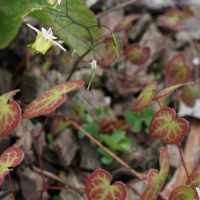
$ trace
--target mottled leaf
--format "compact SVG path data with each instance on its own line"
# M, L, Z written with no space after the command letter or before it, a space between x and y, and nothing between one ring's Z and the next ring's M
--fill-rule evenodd
M142 110L147 107L150 103L154 96L154 91L153 91L156 87L157 83L155 82L154 82L150 84L146 87L145 88L140 94L137 99L133 107L132 112L138 112Z
M131 14L125 17L115 26L114 31L115 32L119 32L127 29L131 26L131 22L134 20L138 19L140 16L140 14Z
M111 37L107 37L109 38L105 38L103 45L103 56L98 61L98 65L102 66L103 67L107 66L116 60L118 56L117 55L116 50L113 44L113 41ZM118 44L118 50L119 54L122 46L121 44Z
M60 84L51 88L45 92L40 95L28 105L24 111L23 116L22 114L22 119L28 118L32 118L43 114L51 111L58 107L66 98L65 92L66 93L70 92L78 88L84 84L84 81L78 80L80 81L68 81Z
M14 167L18 165L22 160L24 156L23 151L16 147L11 147L9 148L3 152L3 153L0 158L0 184L1 184L4 178L8 173L8 172L13 169L9 169L8 167Z
M172 191L170 195L169 200L191 200L195 199L194 196L195 195L193 191L190 187L184 185L180 185L182 186L177 187Z
M197 166L192 172L188 178L186 182L186 186L187 185L192 188L195 192L196 194L196 187L198 187L199 189L200 185L200 164L197 165Z
M140 44L135 44L128 46L124 51L124 55L126 59L130 61L132 63L136 65L142 65L149 59L150 55L150 48L148 47L141 47Z
M168 26L166 27L174 28L180 24L180 19L179 19L181 15L181 11L177 9L169 9L163 14L165 15L159 15L157 19L157 21L163 25Z
M100 169L98 169L93 172L87 180L86 183L85 190L88 200L125 200L126 198L126 189L125 185L121 182L116 182L112 185L110 185L111 179L111 177L109 173L104 170Z
M17 33L20 26L21 26L22 20L21 16L23 15L32 8L38 6L36 5L43 6L49 6L46 0L18 0L13 2L13 0L0 0L0 10L1 16L0 31L0 35L5 36L0 38L0 48L5 48L9 43L13 39ZM56 33L59 39L64 41L67 45L73 49L75 49L78 54L81 55L89 49L91 45L90 38L87 30L80 26L74 24L69 27L62 30ZM95 16L87 7L83 0L74 0L68 2L68 7L70 16L74 18L84 25L89 26L96 25L97 23ZM31 15L39 20L48 27L47 28L51 27L55 19L55 16L47 13L43 11L34 11ZM54 27L53 31L56 31L72 22L64 17L60 17L57 21ZM101 36L100 32L98 28L92 28L90 31L95 39ZM62 0L60 6L57 6L57 8L63 10L65 13L66 9L66 1ZM91 53L89 58L93 58L93 54ZM57 14L63 14L59 13L54 13Z
M8 100L20 90L17 89L2 95L1 97L0 95L0 137L4 137L11 133L15 128L18 124L20 120L21 116L21 110L19 106L15 101L10 101Z
M166 87L172 86L178 84L187 82L189 80L191 72L190 68L186 66L186 58L184 54L183 53L179 53L170 60L165 69L165 81Z
M168 95L174 91L176 89L182 86L192 84L195 82L188 82L188 83L173 85L175 86L168 87L164 89L155 95L153 99L154 100L162 98Z
M189 107L194 107L195 104L197 99L199 98L200 92L199 93L200 89L199 87L196 83L195 85L188 85L183 87L181 91L181 97L184 103Z
M160 139L163 143L168 144L174 144L180 142L186 134L188 129L188 123L185 119L179 118L175 118L176 116L176 114L174 110L170 108L166 107L161 109L154 115L154 116L151 122L149 130L149 140L152 141L157 140L155 139Z
M146 189L140 197L140 200L156 200L164 184L166 178L168 174L170 166L169 161L169 156L165 147L162 147L160 155L160 161L159 159L160 167L160 172L154 169L150 170L149 174L148 175L148 185Z

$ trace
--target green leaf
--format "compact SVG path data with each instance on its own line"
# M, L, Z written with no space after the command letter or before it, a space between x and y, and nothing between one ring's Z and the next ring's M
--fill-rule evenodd
M117 130L113 132L112 135L113 140L117 143L124 137L126 132L121 130Z
M47 0L19 0L15 1L11 0L0 0L0 11L1 15L0 22L0 48L5 48L14 37L15 37L22 22L21 16L28 12L31 8L36 7L36 5L44 6L48 6ZM90 38L87 31L82 27L74 24L60 31L56 34L60 40L62 40L71 48L76 49L77 53L81 55L87 51L90 47L91 43ZM69 14L78 21L86 26L96 25L97 23L95 19L95 15L87 8L85 2L82 0L70 0L68 2ZM54 20L55 20L55 16L49 14L43 11L35 11L32 16L36 17L38 19L47 26L51 27ZM63 27L72 22L66 18L62 17L57 20L53 30L58 30ZM100 31L96 28L92 28L91 31L94 39L101 37ZM61 1L61 5L56 8L66 11L66 1ZM93 58L93 54L91 53L89 58Z
M102 113L101 109L97 108L93 108L95 109L93 110L96 115L100 115Z
M145 125L149 127L152 119L155 113L156 113L154 109L150 108L146 107L148 108L146 108L140 112L142 113Z
M79 115L84 121L86 116L85 115L85 114L88 104L86 103L84 104L80 107Z
M126 138L122 138L119 142L118 144L122 147L125 149L123 150L129 151L131 148L131 142L132 142L131 138L125 137Z
M104 113L108 113L109 107L108 106L104 106L103 111L104 109Z
M47 138L50 145L52 143L54 138L53 135L49 133L48 135L47 133Z
M98 134L99 132L99 126L95 123L91 123L93 124L84 124L83 123L82 128L86 131L91 135L94 136ZM78 133L78 137L81 139L85 137L84 132L83 134L80 130Z
M102 155L104 157L101 158L101 162L104 164L109 164L113 161L113 157L111 156L101 148L99 146L97 150L98 152L98 153ZM109 149L111 152L115 154L117 152L113 151L115 150Z
M139 112L133 113L131 109L130 108L126 110L124 116L125 119L127 123L132 124L133 124L137 121L139 121L137 120L141 121L141 114Z
M135 133L139 133L141 129L142 125L142 123L141 119L137 121L136 121L132 127L132 132Z

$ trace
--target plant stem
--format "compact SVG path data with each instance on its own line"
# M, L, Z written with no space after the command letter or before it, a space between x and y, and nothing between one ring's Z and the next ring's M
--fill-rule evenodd
M147 178L144 178L136 181L130 182L132 183L125 184L126 187L141 181L145 180Z
M27 199L25 200L29 200L36 196L38 194L44 191L46 189L43 188L31 196Z
M177 99L177 89L176 87L175 98L175 102L174 109L176 113L176 109Z
M55 20L48 34L50 34L53 29L54 26L58 18L58 16L56 16Z
M188 178L189 176L189 175L185 164L181 150L179 143L177 143L178 148L180 156L181 156L181 158L185 171L187 175Z
M40 169L41 169L41 173L43 182L43 186L45 184L45 180L44 176L42 163L40 151L39 146L38 139L36 139L36 145L38 154Z
M68 4L67 0L66 1L66 12L68 17L69 12L68 11Z
M35 137L35 135L29 130L28 129L22 122L21 120L20 123L30 134L31 134L34 139Z
M56 31L54 33L58 32L63 29L73 24L75 22L71 22L71 23L67 25Z
M50 186L49 189L54 190L79 190L77 191L81 190L85 190L85 188L80 188L66 187L56 187Z
M9 181L10 187L13 199L14 200L15 200L15 199L12 187L10 174L8 171Z
M157 95L154 95L156 99L156 100L158 103L160 107L161 110L162 108L162 107L159 101L156 96Z

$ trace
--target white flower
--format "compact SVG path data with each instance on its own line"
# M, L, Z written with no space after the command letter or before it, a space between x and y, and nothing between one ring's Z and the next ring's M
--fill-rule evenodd
M54 5L54 4L56 1L56 0L47 0L48 3L52 5ZM57 2L58 6L59 4L60 6L61 0L57 0Z
M200 190L197 186L196 189L196 190L198 194L199 199L200 197Z
M199 65L200 63L199 59L200 58L196 57L192 60L192 63L195 65Z
M96 67L97 61L95 60L93 60L91 64L90 62L90 64L92 68L92 69L96 69Z
M35 31L36 31L37 35L37 37L33 45L32 44L32 48L35 48L37 52L41 52L41 53L45 54L48 49L53 45L59 46L63 51L66 51L66 49L61 46L58 42L57 42L53 40L58 38L54 36L53 35L51 28L49 28L48 32L46 29L42 28L42 32L36 28L32 26L29 24L26 25L28 26Z
M60 5L61 1L62 0L57 0L58 5Z

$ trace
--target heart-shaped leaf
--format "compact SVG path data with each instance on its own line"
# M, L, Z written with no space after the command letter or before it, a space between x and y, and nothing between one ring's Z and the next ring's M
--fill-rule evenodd
M20 120L21 116L21 110L18 104L14 101L12 101L8 102L9 98L10 98L18 92L19 90L17 89L0 96L0 137L4 137L11 133L15 128L18 124Z
M181 97L184 103L189 107L194 107L195 104L197 99L199 98L199 88L198 84L194 84L196 85L188 85L183 87L181 91Z
M165 69L165 83L167 87L182 83L184 83L188 81L190 77L191 72L190 68L186 66L186 58L184 54L183 53L179 53L170 60Z
M163 25L168 26L166 27L174 28L180 24L180 19L179 19L181 15L181 11L177 9L169 9L163 14L165 15L159 15L157 19L157 21Z
M183 185L182 185L178 187L173 190L170 195L169 200L191 200L196 199L194 195L195 195L193 191L190 187Z
M127 29L131 26L131 22L134 20L138 19L140 16L140 14L131 14L125 17L115 26L114 31L115 32L119 32Z
M142 65L149 59L150 55L150 48L148 47L143 47L143 48L139 45L141 44L135 44L128 46L124 51L124 55L126 59L130 61L132 63L136 65Z
M173 85L175 86L168 87L164 89L155 95L153 99L151 100L156 100L164 97L168 95L176 89L182 86L192 84L195 82L188 82L188 83Z
M1 184L4 178L8 173L8 172L13 169L9 169L8 167L14 167L18 165L22 160L24 156L23 151L16 147L11 147L9 148L3 152L3 153L0 158L0 184Z
M197 166L193 171L188 178L186 182L186 186L187 185L192 188L193 192L194 190L196 194L196 187L198 187L199 189L200 185L200 164L197 165Z
M150 103L154 96L154 91L153 91L155 88L157 84L157 82L154 82L150 84L146 87L145 88L140 94L137 99L133 107L132 112L138 112L142 110L147 107Z
M49 112L53 110L61 104L66 98L65 92L66 93L70 92L78 88L84 84L84 81L79 80L77 81L68 81L60 84L51 88L45 92L40 95L28 105L24 111L23 116L22 114L22 119L28 118L32 118L43 114Z
M103 56L99 61L98 59L98 64L103 67L107 66L116 60L118 56L117 55L116 50L113 44L113 39L110 37L106 38L105 39L103 45L104 45ZM118 46L118 51L120 54L120 51L122 47L122 46L120 43Z
M180 118L176 118L175 120L176 115L175 111L173 109L166 107L161 109L154 115L154 116L151 122L149 130L149 140L152 141L157 140L155 139L160 139L163 143L168 144L174 144L180 142L186 134L188 129L188 122L184 119Z
M88 200L106 200L110 199L115 200L125 200L126 198L126 189L125 185L121 182L116 182L112 185L110 185L111 179L111 177L109 173L104 170L100 169L98 169L93 172L87 180L86 183L85 190Z
M159 163L160 165L160 172L154 169L150 170L149 174L148 175L148 185L146 189L140 197L140 200L156 200L164 184L166 178L168 174L170 166L169 161L169 156L165 147L162 147L161 150Z

